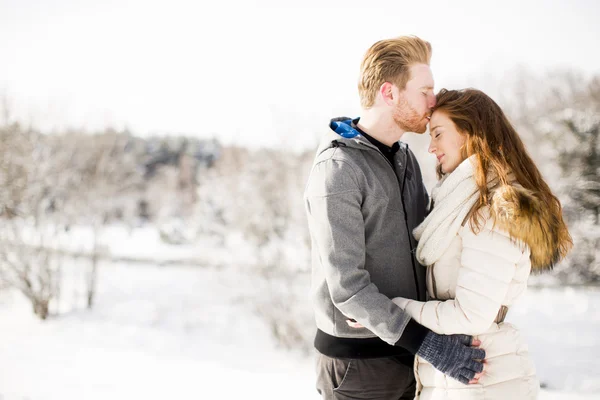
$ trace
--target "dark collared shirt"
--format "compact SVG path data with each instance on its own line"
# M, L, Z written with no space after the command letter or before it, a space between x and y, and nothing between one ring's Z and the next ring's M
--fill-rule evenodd
M390 162L392 167L394 164L394 155L399 151L400 145L397 141L391 147L384 144L376 139L372 137L357 126L358 119L352 121L352 127L355 129L363 136L372 144L376 146L380 151Z

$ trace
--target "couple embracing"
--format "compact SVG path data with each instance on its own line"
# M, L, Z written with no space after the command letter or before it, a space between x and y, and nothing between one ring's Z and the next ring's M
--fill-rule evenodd
M305 203L312 245L312 298L316 321L317 389L324 399L535 399L540 388L534 366L518 330L504 320L512 304L524 293L530 271L547 269L564 257L573 244L562 216L561 206L525 149L521 139L500 108L489 96L475 89L444 90L434 95L434 82L430 67L431 45L418 37L400 37L376 42L363 57L359 86L362 110L359 118L333 118L318 150L305 191ZM401 139L406 132L426 133L428 123L430 136L429 152L437 157L438 182L429 197L415 156Z

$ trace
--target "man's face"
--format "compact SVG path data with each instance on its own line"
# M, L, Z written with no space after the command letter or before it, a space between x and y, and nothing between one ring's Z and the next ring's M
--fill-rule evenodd
M432 73L430 67L425 64L416 64L410 67L411 78L407 83L404 90L399 91L399 95L393 110L393 117L395 122L402 130L417 133L425 133L430 117L432 108L435 106L435 96L433 92L434 83Z

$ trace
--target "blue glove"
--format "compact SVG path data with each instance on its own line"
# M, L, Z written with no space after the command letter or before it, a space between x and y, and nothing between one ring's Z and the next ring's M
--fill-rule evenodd
M471 347L472 337L467 335L439 335L430 331L426 336L417 353L418 355L431 364L438 370L463 384L467 384L474 378L475 374L483 371L483 362L486 354L484 350L477 348Z

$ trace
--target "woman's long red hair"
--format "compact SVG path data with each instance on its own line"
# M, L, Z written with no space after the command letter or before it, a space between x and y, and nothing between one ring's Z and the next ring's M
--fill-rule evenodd
M554 195L526 150L524 145L518 134L501 109L489 96L476 89L452 90L442 89L437 95L437 101L434 110L443 112L451 119L460 133L468 135L463 152L465 158L475 154L475 177L479 192L479 200L470 212L471 226L480 229L482 221L482 209L490 204L490 189L487 182L491 176L496 176L500 185L509 185L513 179L536 196L546 206L551 218L557 223L558 228L556 246L562 259L573 245L572 240L562 216L562 209L559 199Z

